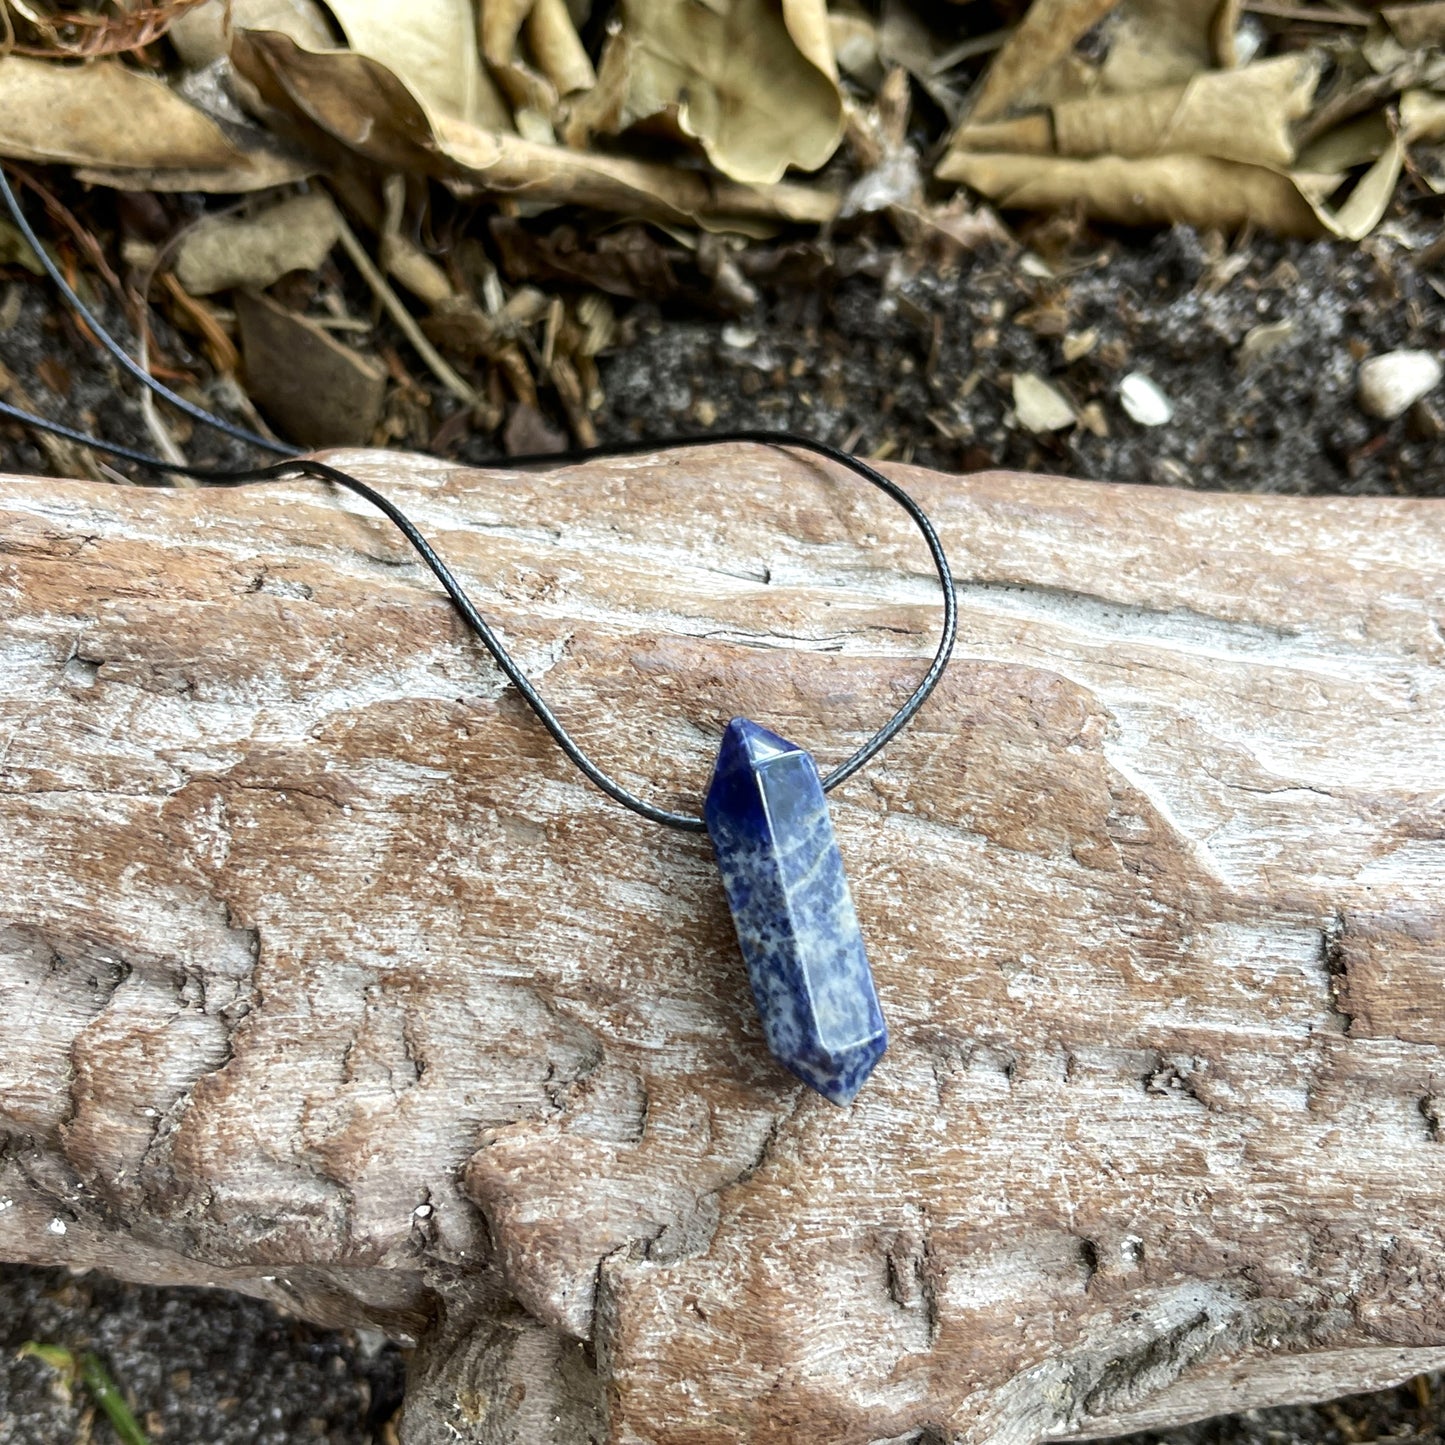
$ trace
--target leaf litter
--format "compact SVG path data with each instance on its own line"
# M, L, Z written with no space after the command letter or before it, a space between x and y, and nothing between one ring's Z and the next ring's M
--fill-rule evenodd
M896 250L906 266L945 267L997 250L1022 269L1049 270L1028 236L1056 225L1167 226L1362 242L1390 224L1419 248L1445 183L1445 6L1434 0L1363 10L1352 0L966 0L416 0L117 0L82 7L0 0L0 157L71 169L79 182L143 198L156 236L126 242L151 260L143 289L131 282L125 311L157 368L168 364L153 335L161 321L196 345L208 366L185 380L259 411L303 446L346 436L421 444L498 431L517 408L550 409L575 445L597 436L599 358L618 338L615 303L678 305L718 317L748 317L766 288L815 282L851 237ZM1024 369L1007 380L1017 424L1036 434L1107 431L1104 397L1081 401L1054 375ZM1081 345L1065 311L1043 306L1034 323ZM307 407L286 401L315 364L329 378ZM1271 337L1261 334L1241 355L1267 356Z

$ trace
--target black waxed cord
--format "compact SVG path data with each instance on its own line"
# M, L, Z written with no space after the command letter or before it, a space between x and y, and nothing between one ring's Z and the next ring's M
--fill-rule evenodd
M1 167L0 194L21 232L62 294L117 360L142 383L187 414L239 440L288 458L271 466L242 470L219 470L173 463L139 450L106 441L0 401L0 415L153 470L181 475L211 486L234 486L307 476L339 485L371 503L399 529L440 583L464 621L473 630L569 760L604 793L641 816L662 825L696 833L707 830L703 818L662 809L622 787L585 754L528 679L432 546L401 509L369 485L326 463L295 455L294 448L232 425L172 392L132 359L82 303L32 231ZM475 464L482 468L516 468L537 465L562 466L587 460L726 443L751 443L810 451L851 469L899 504L923 534L943 590L944 620L939 644L930 667L910 697L866 743L820 781L827 792L862 768L913 718L943 676L957 633L957 603L952 576L940 539L927 514L907 492L862 459L824 442L786 432L742 431L615 443L570 452L529 454Z
M311 458L295 458L266 467L239 471L219 471L173 464L135 449L109 443L63 425L44 420L0 400L0 414L146 467L187 476L209 486L235 486L307 476L339 485L371 503L395 525L439 581L464 621L476 634L564 753L598 788L618 802L653 822L691 832L706 831L703 818L662 809L629 791L597 766L582 750L519 667L440 556L406 514L380 492L346 472ZM537 465L561 466L592 459L726 443L753 443L808 450L846 466L875 485L904 509L925 537L943 591L944 622L939 645L928 671L908 699L860 749L821 779L825 792L839 785L873 758L917 713L944 673L957 635L957 604L951 571L939 537L926 513L902 488L862 460L826 443L784 432L742 431L704 436L618 443L572 452L531 454L477 463L480 468L516 468Z

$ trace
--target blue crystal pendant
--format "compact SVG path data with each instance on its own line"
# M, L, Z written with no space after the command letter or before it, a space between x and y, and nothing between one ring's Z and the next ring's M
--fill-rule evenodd
M712 840L767 1042L777 1060L834 1104L850 1104L885 1051L888 1037L816 766L809 753L748 720L737 717L726 728L703 813Z

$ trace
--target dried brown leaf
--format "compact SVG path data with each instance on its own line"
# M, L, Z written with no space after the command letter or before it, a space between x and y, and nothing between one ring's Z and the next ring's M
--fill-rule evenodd
M26 160L61 163L91 168L88 173L106 180L105 171L142 171L151 176L173 171L201 174L218 183L209 188L243 190L298 177L305 172L259 136L245 148L164 82L110 59L78 67L12 55L0 60L0 154Z
M1338 206L1323 202L1311 202L1321 223L1329 232L1340 238L1352 241L1359 240L1370 233L1383 217L1394 194L1404 162L1404 142L1396 136L1355 185L1346 198Z
M950 153L939 167L939 177L971 185L1004 209L1054 210L1078 207L1091 216L1127 225L1189 224L1198 228L1235 228L1249 223L1282 235L1315 236L1328 232L1346 240L1359 240L1377 226L1393 194L1403 162L1403 143L1393 137L1387 148L1340 200L1341 175L1278 170L1214 157L1176 154L1141 158L1101 156L1088 159L960 152Z
M1034 0L1023 20L998 53L984 76L968 119L970 126L994 121L1018 110L1090 97L1097 92L1123 95L1181 85L1216 64L1234 65L1233 38L1240 0L1067 0ZM1081 59L1075 50L1080 38L1104 21L1107 47L1098 64Z
M1308 113L1320 71L1317 57L1307 53L1274 58L1234 70L1202 72L1186 83L1132 94L1096 93L1087 97L1056 102L1050 110L978 125L966 124L953 136L950 151L1008 152L1081 156L1108 155L1135 157L1172 153L1205 155L1273 166L1287 166L1295 157L1294 125Z
M1126 95L1102 94L1053 106L1056 147L1060 154L1082 156L1109 154L1126 157L1186 152L1273 166L1287 166L1296 156L1292 126L1308 113L1319 76L1319 63L1313 55L1306 53L1278 57L1234 70L1201 72L1182 85Z
M368 444L379 419L386 388L386 367L345 345L307 318L294 314L267 297L243 291L236 300L248 388L253 400L284 435L309 448Z
M1352 168L1372 163L1389 148L1394 133L1384 113L1376 112L1341 125L1318 137L1300 151L1294 166L1301 174L1323 177L1323 193L1328 194Z
M526 24L526 35L537 64L559 95L565 97L575 92L589 90L596 84L596 74L586 50L581 41L565 0L535 0Z
M1215 24L1222 0L1124 0L1110 23L1107 52L1101 66L1101 87L1117 93L1144 91L1185 82L1213 65L1215 53Z
M983 78L969 116L970 123L997 119L1012 108L1054 99L1054 93L1041 90L1047 76L1070 56L1078 40L1114 9L1119 0L1034 0L1018 27L993 60Z
M621 28L608 40L597 90L578 107L570 141L592 130L615 134L642 120L665 116L698 142L716 169L735 180L763 184L776 182L790 166L812 171L829 160L843 134L844 116L823 0L714 0L704 5L692 0L623 0Z
M327 0L353 52L375 59L393 72L422 103L429 113L501 129L510 129L511 117L496 87L480 62L472 0L410 0L403 6L393 0Z
M946 156L937 173L944 179L962 182L981 192L1002 209L1053 210L1082 206L1088 215L1120 224L1139 226L1182 223L1201 228L1233 229L1248 223L1284 235L1317 236L1322 228L1315 210L1289 178L1262 167L1202 156L1176 155L1131 159L1109 156L1086 159L956 151Z
M419 171L449 182L455 187L508 195L541 204L575 204L599 210L682 223L702 222L737 227L780 222L821 225L837 214L838 198L833 193L800 185L751 186L722 181L691 171L542 144L445 117L429 118L421 104L389 69L374 60L348 52L311 52L281 34L239 32L231 54L239 70L277 110L287 114L316 141L327 138L390 169Z
M192 296L202 296L237 287L263 289L291 270L314 270L338 243L341 219L329 196L320 191L292 197L247 216L235 215L204 218L184 235L176 250L174 268L178 280Z
M518 47L523 28L533 8L533 0L486 0L481 8L480 31L482 54L515 108L532 112L538 117L550 121L556 110L558 98L556 88L521 57Z

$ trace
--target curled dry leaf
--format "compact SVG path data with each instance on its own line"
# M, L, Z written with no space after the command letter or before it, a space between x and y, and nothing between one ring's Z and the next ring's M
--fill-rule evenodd
M584 153L486 129L446 116L429 117L418 99L385 65L346 51L312 52L281 35L238 31L231 54L235 65L273 108L286 115L310 142L339 144L389 169L416 171L446 181L456 188L503 194L545 205L574 204L599 210L662 220L746 227L769 223L823 224L835 216L839 199L831 192L800 185L752 186L725 182L693 172L616 157Z
M1055 141L1060 154L1083 156L1110 154L1123 157L1185 153L1277 166L1288 166L1296 156L1291 126L1309 113L1319 74L1319 59L1308 53L1277 57L1235 70L1202 72L1184 84L1129 94L1102 94L1085 99L1060 102L1053 107ZM967 143L967 129L956 140Z
M597 77L563 0L487 0L481 11L481 42L483 55L518 112L518 129L528 133L528 121L521 112L528 112L550 132L560 97L593 88ZM536 57L537 69L526 61L518 49L524 33L532 54Z
M1091 215L1116 223L1134 226L1182 223L1201 228L1236 228L1250 222L1281 235L1317 236L1321 226L1314 208L1287 177L1264 168L1203 156L1171 155L1134 159L1106 156L1085 159L963 151L948 155L937 173L944 179L963 182L993 200L1000 209L1055 210L1084 204Z
M776 182L790 166L812 171L830 159L843 133L844 115L824 0L664 0L623 0L621 25L604 52L597 89L577 107L567 139L575 144L591 132L617 133L640 121L664 115L697 140L716 169L735 180L764 184Z
M1136 226L1184 223L1203 229L1255 225L1282 235L1312 237L1328 233L1347 240L1360 240L1377 226L1394 192L1403 163L1404 145L1396 138L1337 205L1332 202L1342 186L1341 176L1280 171L1207 156L1171 155L1131 159L1105 155L1088 159L1007 154L962 152L948 156L937 172L943 179L961 181L993 200L1000 209L1052 210L1083 205L1090 215L1120 224Z
M1394 194L1404 164L1405 148L1403 140L1395 135L1375 161L1338 205L1331 204L1338 186L1322 199L1307 197L1324 229L1339 238L1353 241L1362 239L1379 224Z
M1231 69L1235 64L1234 39L1241 0L1034 0L1023 20L1001 48L983 78L969 117L971 125L989 122L1020 109L1088 96L1095 93L1126 94L1181 84L1215 64ZM1107 50L1101 62L1086 61L1077 51L1078 42L1103 21L1107 26Z
M1191 154L1283 167L1295 160L1294 124L1309 113L1319 75L1319 58L1309 53L1278 57L1231 71L1203 71L1184 84L1125 94L1104 92L1056 102L1049 113L1035 113L982 125L964 125L954 134L949 153L1003 150L1041 154L1135 157L1169 154Z
M537 64L561 97L591 89L596 83L596 73L580 38L565 0L534 0L527 20L526 35Z
M127 173L153 189L173 189L166 177L206 178L208 189L243 191L298 178L306 172L258 132L240 141L162 81L110 59L78 67L11 55L0 60L0 154L24 160L64 163L86 168L85 177L106 182L116 173Z
M1181 222L1203 227L1230 227L1250 223L1281 233L1360 239L1378 224L1394 192L1404 161L1403 144L1379 111L1322 134L1329 101L1312 117L1321 58L1306 51L1221 70L1211 66L1234 52L1224 33L1237 19L1238 0L1124 0L1107 20L1107 55L1086 78L1070 47L1097 8L1094 0L1037 0L982 82L980 102L954 136L936 171L940 179L966 182L1005 209L1079 208L1096 217L1135 226ZM1175 75L1171 84L1143 88L1142 78ZM1319 134L1306 155L1299 155L1299 134Z
M1182 83L1216 63L1217 35L1223 12L1237 12L1237 5L1219 0L1122 0L1109 22L1107 52L1099 69L1102 88L1115 92L1145 91Z

